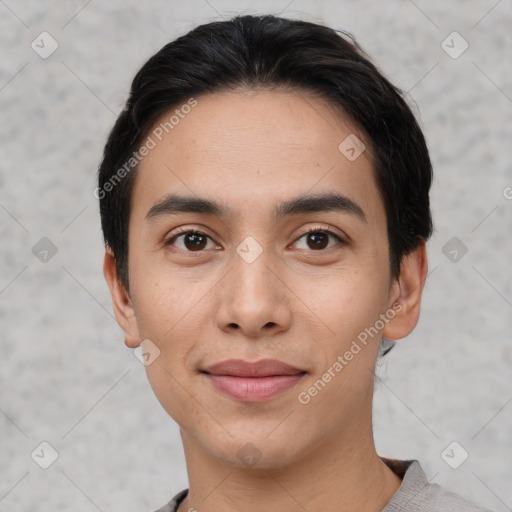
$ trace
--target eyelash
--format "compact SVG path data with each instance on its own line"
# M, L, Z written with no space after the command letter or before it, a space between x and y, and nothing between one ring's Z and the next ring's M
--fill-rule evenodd
M311 233L323 233L328 235L333 238L341 245L346 245L347 242L339 235L330 229L319 227L311 228L304 232L296 239L295 243ZM336 247L332 246L325 249L316 250L308 249L313 252L323 252L334 247Z
M308 230L303 233L296 239L294 243L306 236L312 233L324 233L336 239L337 242L342 245L346 245L348 243L336 233L331 230L327 228L321 228L317 227ZM166 240L164 242L164 246L172 246L173 242L175 242L178 237L189 234L196 234L205 236L211 240L213 239L203 232L197 230L185 228L174 234ZM204 252L204 250L194 251L185 251L181 249L177 250L190 253L198 252L199 253ZM311 251L316 252L323 252L328 249L324 249L316 250L310 249ZM333 247L328 247L329 249Z

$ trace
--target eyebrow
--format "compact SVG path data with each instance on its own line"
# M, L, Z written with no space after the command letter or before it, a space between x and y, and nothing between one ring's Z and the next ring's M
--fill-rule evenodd
M350 214L358 218L363 222L368 223L367 219L363 210L356 202L344 195L337 193L327 193L323 194L299 196L276 205L273 211L273 218L277 221L288 216L307 213L335 211ZM181 213L197 213L217 216L223 218L230 218L231 211L227 205L203 198L173 194L168 194L150 208L146 215L146 221L152 221L160 217L175 215Z

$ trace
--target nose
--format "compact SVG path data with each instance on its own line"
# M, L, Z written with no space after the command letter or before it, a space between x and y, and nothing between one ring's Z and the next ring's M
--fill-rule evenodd
M247 260L237 254L234 255L231 270L219 288L218 307L216 311L218 327L225 332L232 333L238 332L249 338L256 338L267 337L288 330L291 322L290 293L278 262L272 260L271 251L264 251L253 261Z

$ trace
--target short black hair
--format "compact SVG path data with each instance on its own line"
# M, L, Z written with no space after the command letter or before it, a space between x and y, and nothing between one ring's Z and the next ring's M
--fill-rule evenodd
M385 204L390 258L390 272L393 278L399 277L402 258L431 236L433 229L428 192L432 181L432 168L424 136L411 110L405 100L405 93L389 82L370 60L351 34L307 21L287 19L270 15L238 15L229 20L203 24L164 46L141 67L133 81L129 97L107 140L98 173L98 187L95 192L100 201L100 212L105 244L112 249L121 283L129 291L128 266L128 231L132 193L138 160L134 156L157 118L179 104L187 104L192 97L214 92L282 88L292 90L310 91L346 114L367 137L373 162L376 183Z

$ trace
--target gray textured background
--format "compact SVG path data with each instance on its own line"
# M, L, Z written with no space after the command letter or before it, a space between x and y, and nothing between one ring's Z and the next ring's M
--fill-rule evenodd
M124 345L121 331L113 318L110 296L101 271L103 251L97 202L93 196L96 171L106 136L125 100L135 71L161 46L196 25L242 12L270 12L324 23L352 32L387 76L414 98L431 151L435 175L431 198L436 231L429 245L430 274L425 288L422 314L417 329L382 362L375 398L375 438L380 455L421 461L429 478L499 512L512 508L512 347L512 241L512 177L510 156L512 99L511 52L512 1L349 1L263 0L254 11L254 2L225 0L150 1L26 1L0 0L2 58L0 62L0 228L1 232L0 319L2 341L0 413L0 511L142 511L155 509L188 484L178 427L157 402L146 379L144 367ZM470 454L458 469L450 468L439 454L454 440ZM48 469L41 469L30 455L45 440L60 454ZM60 46L45 60L30 47L42 31L48 31ZM470 44L456 60L446 53L440 43L455 30ZM55 244L58 252L44 263L31 250L45 235ZM469 249L454 263L443 252L443 247L454 236ZM462 49L460 42L447 40L453 52Z

